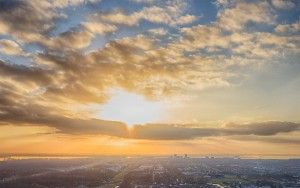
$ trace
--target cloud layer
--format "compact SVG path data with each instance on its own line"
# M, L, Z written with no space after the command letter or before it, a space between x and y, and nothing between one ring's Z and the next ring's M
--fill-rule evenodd
M101 10L102 1L64 1L60 0L50 1L0 1L0 125L23 125L46 126L54 129L57 133L70 134L106 135L115 137L135 139L164 140L181 140L217 136L240 136L244 135L261 136L268 136L299 131L299 122L295 121L262 121L247 124L241 123L205 128L199 124L154 124L136 125L128 131L126 124L121 122L100 120L92 114L84 115L78 114L75 108L82 105L104 104L110 99L109 91L115 87L144 96L150 100L162 100L170 96L200 92L206 89L233 87L249 76L244 69L250 70L270 64L274 64L286 59L295 62L293 58L299 56L300 32L299 20L280 21L280 11L297 10L298 4L291 1L261 1L257 2L223 1L215 2L216 13L213 21L204 22L205 17L192 10L188 1L130 1L136 7L126 10L121 7ZM78 17L77 11L82 11L82 17ZM85 10L79 9L86 6Z

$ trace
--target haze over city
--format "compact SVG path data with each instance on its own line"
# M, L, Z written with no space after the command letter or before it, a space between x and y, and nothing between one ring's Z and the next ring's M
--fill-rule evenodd
M0 149L1 155L106 155L130 156L143 155L173 156L173 154L199 156L284 156L288 158L297 158L300 154L300 21L300 2L295 0L247 0L243 1L227 0L198 1L193 0L50 0L1 0L0 5Z

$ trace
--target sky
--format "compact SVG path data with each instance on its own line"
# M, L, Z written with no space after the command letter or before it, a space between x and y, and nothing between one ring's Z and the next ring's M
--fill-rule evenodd
M0 153L29 154L150 155L192 154L197 155L247 155L268 156L273 155L300 156L300 2L296 0L214 0L208 1L186 0L25 0L1 0L0 8Z

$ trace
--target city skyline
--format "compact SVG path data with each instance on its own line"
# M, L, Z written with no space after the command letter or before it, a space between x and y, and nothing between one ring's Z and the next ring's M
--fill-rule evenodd
M293 0L244 0L216 0L208 1L186 0L163 1L155 0L44 0L19 1L15 0L0 1L0 154L10 153L15 154L118 155L171 155L175 153L192 155L269 156L300 156L300 53L300 2Z

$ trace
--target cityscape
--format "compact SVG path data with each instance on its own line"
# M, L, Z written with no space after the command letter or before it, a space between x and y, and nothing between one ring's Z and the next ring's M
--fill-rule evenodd
M178 155L174 154L173 156L155 156L117 157L111 156L107 157L65 158L33 158L14 160L8 158L0 163L0 187L11 188L45 188L49 187L74 188L158 188L247 188L295 188L300 187L300 159L250 159L235 157L216 157L212 156L198 157L190 157L187 155Z

